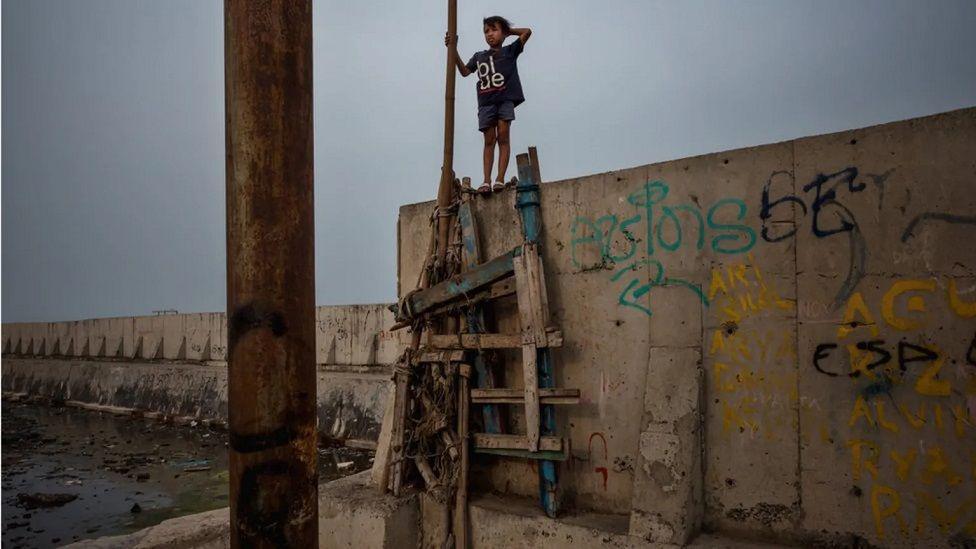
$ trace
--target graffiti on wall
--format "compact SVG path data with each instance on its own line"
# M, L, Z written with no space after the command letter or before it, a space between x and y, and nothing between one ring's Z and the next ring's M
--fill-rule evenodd
M784 430L795 430L795 414L784 413L799 400L796 369L790 366L796 362L795 332L792 324L756 322L765 315L792 314L794 301L781 297L749 255L747 260L714 267L711 272L707 295L717 324L707 336L707 354L711 368L710 383L721 411L722 432L738 433L752 438L759 437L777 441Z
M948 536L960 531L976 537L976 493L969 487L976 483L976 448L969 444L976 432L976 325L951 336L941 335L947 323L966 322L976 318L976 301L965 299L956 279L924 279L894 279L874 304L857 291L848 298L833 341L817 343L809 362L815 371L840 383L850 383L855 390L852 406L841 418L850 434L844 444L850 456L851 477L856 489L865 491L878 539L921 535L934 528Z
M721 255L734 255L746 253L755 245L757 238L754 230L744 223L748 212L747 204L739 198L722 198L704 208L696 202L675 203L668 200L670 187L660 179L646 182L627 196L626 202L633 207L633 215L609 214L597 218L580 216L575 218L571 226L570 254L573 267L583 270L612 270L610 281L617 286L619 305L637 310L649 316L653 314L650 296L653 288L663 286L682 286L694 293L703 304L708 305L708 301L699 284L668 274L665 264L668 256L683 249L708 250ZM587 261L583 256L596 259Z

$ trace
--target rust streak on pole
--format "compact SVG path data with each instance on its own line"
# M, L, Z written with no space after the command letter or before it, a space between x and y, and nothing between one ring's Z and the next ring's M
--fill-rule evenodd
M453 191L453 158L455 103L455 64L454 53L457 48L447 47L446 66L445 114L444 137L444 147L442 171L437 198L437 207L440 212L451 205ZM440 216L437 223L438 236L437 245L437 265L443 267L448 247L448 238L450 222L450 217ZM451 44L456 36L456 24L457 0L448 0L448 32Z
M225 0L226 200L230 498L231 547L318 547L313 201L312 34L312 0Z

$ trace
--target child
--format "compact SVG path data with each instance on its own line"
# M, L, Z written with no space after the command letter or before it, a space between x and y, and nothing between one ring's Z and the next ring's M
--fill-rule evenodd
M462 64L456 50L456 41L451 45L449 36L445 36L445 44L453 49L457 67L462 77L477 73L478 114L479 130L484 134L484 183L478 188L478 192L487 193L504 189L505 173L507 169L510 155L510 124L515 119L514 108L524 101L516 61L532 32L530 28L513 28L504 17L492 16L483 19L483 31L489 49L475 53L467 64ZM495 143L499 148L499 164L494 186L490 183ZM507 36L519 36L517 40L506 46L502 45Z

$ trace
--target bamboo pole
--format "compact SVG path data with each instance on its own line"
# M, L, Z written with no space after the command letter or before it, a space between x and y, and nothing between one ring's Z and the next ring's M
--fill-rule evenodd
M437 205L439 213L450 206L452 198L452 187L454 178L453 165L453 158L455 103L455 60L454 55L456 48L447 46L446 67L445 114L443 158L442 171L437 198ZM442 214L438 216L437 227L438 234L437 247L437 259L436 266L443 268L448 246L448 239L450 223L450 218ZM448 26L449 44L453 44L456 37L456 24L457 0L448 0Z

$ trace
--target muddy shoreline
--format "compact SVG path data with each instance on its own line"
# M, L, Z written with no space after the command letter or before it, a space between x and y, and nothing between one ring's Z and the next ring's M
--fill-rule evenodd
M183 426L145 417L118 415L43 402L6 399L2 403L2 498L4 547L55 547L83 539L128 533L175 517L228 506L227 432L219 427L192 422ZM364 470L371 465L372 451L333 446L319 448L319 474L321 483Z

